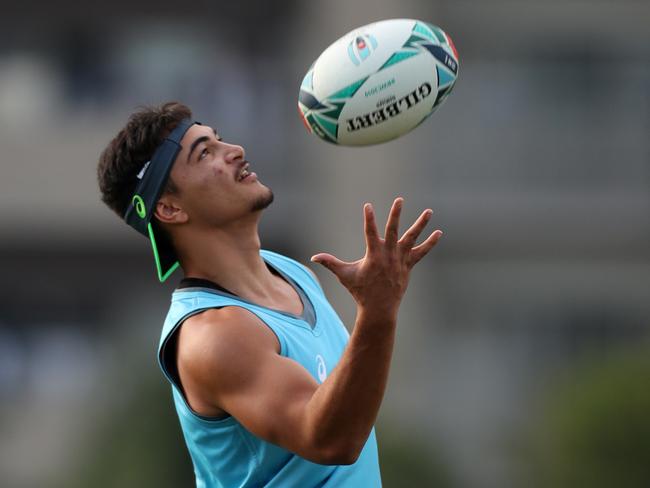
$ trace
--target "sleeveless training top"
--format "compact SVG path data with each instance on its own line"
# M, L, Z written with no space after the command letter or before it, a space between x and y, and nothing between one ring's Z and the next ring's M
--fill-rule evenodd
M307 268L293 260L263 249L260 253L268 265L284 277L298 292L303 302L304 313L300 316L260 306L226 292L211 288L195 287L178 289L173 293L171 305L162 331L158 352L158 358L161 369L172 385L173 398L186 443L192 459L198 488L222 488L255 487L282 488L301 487L373 488L381 486L376 439L374 427L357 461L351 465L322 465L311 462L285 449L256 437L232 416L221 419L206 418L195 413L188 404L171 371L175 371L175 365L165 363L165 345L184 320L207 309L234 305L247 309L261 319L277 336L280 346L280 354L299 362L321 384L340 359L350 335L324 295L323 290Z

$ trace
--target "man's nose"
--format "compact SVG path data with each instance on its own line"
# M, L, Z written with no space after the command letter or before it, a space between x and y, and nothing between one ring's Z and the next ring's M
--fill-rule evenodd
M226 161L229 163L239 162L245 158L245 151L243 147L239 145L230 144L226 156Z

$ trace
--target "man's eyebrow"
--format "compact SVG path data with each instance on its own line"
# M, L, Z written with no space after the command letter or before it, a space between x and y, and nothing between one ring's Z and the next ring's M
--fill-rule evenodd
M189 163L191 155L194 150L200 143L208 141L210 139L209 136L202 136L193 141L190 147L190 150L187 159L187 163ZM219 139L217 136L217 133L215 129L213 129L214 135Z

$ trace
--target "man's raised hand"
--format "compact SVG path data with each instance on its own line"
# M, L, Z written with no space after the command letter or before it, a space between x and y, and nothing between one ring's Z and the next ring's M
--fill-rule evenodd
M366 245L366 252L363 258L353 262L345 262L330 254L320 253L312 256L311 261L319 263L328 268L349 291L359 306L367 313L379 314L379 316L396 316L399 305L407 287L411 269L419 261L432 249L442 235L442 231L436 230L423 242L416 246L416 241L431 217L432 211L427 208L403 235L398 241L400 215L403 204L403 198L396 198L391 208L385 229L384 238L379 237L372 204L364 204L364 222Z

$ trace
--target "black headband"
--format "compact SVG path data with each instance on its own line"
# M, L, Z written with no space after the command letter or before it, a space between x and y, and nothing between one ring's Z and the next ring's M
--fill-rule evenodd
M145 164L137 176L139 180L124 217L126 223L143 235L150 238L152 245L159 278L161 282L166 280L169 275L177 268L178 262L171 246L165 235L159 232L154 233L155 228L152 224L152 218L155 211L156 205L165 186L175 160L182 147L180 142L187 131L192 125L201 123L188 119L184 119L176 126L155 151L150 161Z

